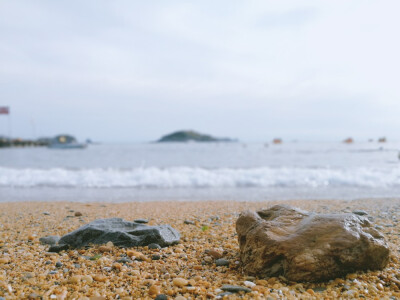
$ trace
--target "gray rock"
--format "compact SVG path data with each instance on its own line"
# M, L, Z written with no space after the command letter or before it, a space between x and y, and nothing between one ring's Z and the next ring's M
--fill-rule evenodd
M217 267L218 266L229 266L230 262L228 260L221 258L219 260L218 258L215 262Z
M52 275L59 273L56 271L50 271L49 274Z
M156 300L168 300L168 299L167 295L163 294L158 294L155 299Z
M250 275L264 277L277 277L281 275L291 281L322 281L331 279L360 270L375 270L385 268L389 258L389 248L382 234L375 229L367 218L350 213L346 214L316 214L303 211L286 206L277 205L269 209L261 210L256 213L247 211L242 213L238 219L236 225L240 249L240 256L244 272Z
M39 238L39 241L43 244L52 245L56 245L60 239L60 236L56 235L50 235L52 236L47 236Z
M224 285L220 288L224 291L235 293L238 293L242 291L248 293L246 292L251 292L251 289L250 289L246 287L230 285Z
M145 224L149 222L147 219L135 219L134 222L136 223Z
M57 261L55 265L57 268L60 268L64 265L59 261Z
M180 235L178 231L168 225L150 226L133 222L126 221L120 218L112 218L108 219L99 219L85 225L70 233L65 235L60 239L59 244L66 244L73 248L79 248L87 246L91 244L104 244L110 241L116 246L126 247L145 246L152 243L156 243L163 247L169 245L178 243L180 239Z
M48 212L43 212L43 215L50 215L50 213Z
M195 225L195 222L191 220L186 220L185 219L184 224L191 225Z

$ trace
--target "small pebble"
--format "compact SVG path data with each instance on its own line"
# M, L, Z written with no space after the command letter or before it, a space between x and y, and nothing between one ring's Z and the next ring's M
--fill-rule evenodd
M150 287L148 292L150 296L154 296L160 294L160 287L155 285L154 285L150 286Z
M362 216L367 215L369 214L365 211L363 210L353 210L352 213L358 215Z
M78 211L77 212L76 211L74 215L77 217L82 216L82 213Z
M217 267L218 266L229 266L230 262L228 260L221 258L222 259L217 259L215 262Z
M69 249L69 245L63 244L61 245L53 245L49 248L48 252L53 252L57 253L63 251L63 250L67 250Z
M244 281L244 285L249 288L252 288L256 286L256 284L250 281Z
M107 277L101 274L96 274L98 275L94 275L93 278L95 281L101 282L105 282L107 279Z
M50 213L48 212L43 212L44 215L50 215Z
M216 297L216 299L222 299L226 296L233 295L233 293L229 292L225 292L218 294Z
M119 263L132 263L132 260L125 257L121 258L116 261Z
M189 283L186 279L177 277L178 278L174 278L173 280L173 284L176 286L181 287L188 285Z
M99 247L98 250L103 253L106 252L111 252L112 250L112 248L104 245L103 245Z
M155 255L152 255L152 260L160 260L161 258L161 256L157 254L153 254Z
M168 300L168 299L167 295L163 294L158 294L155 299L156 300Z
M60 268L64 265L59 261L57 261L55 265L57 268Z
M52 236L47 236L39 238L40 243L50 245L56 245L60 239L60 236L56 235L50 235Z
M222 258L223 254L218 251L212 249L207 251L206 252L206 253L216 259Z
M152 243L148 245L148 249L161 249L161 246L155 243Z
M242 291L248 293L246 292L251 292L251 289L250 289L246 287L231 285L224 285L220 288L224 291L233 292L233 293L237 293Z
M195 225L195 222L190 220L186 220L185 219L184 224L191 225Z

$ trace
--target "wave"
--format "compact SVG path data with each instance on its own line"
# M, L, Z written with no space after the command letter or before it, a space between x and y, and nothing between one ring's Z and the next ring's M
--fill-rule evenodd
M366 168L344 169L320 168L272 168L268 167L244 169L223 168L217 169L211 169L184 167L158 168L157 167L137 168L125 170L115 169L83 169L75 170L58 168L48 169L21 169L0 167L0 187L55 187L108 188L188 188L261 187L310 187L314 188L321 187L369 187L376 188L400 186L400 168L388 170L384 169L370 169Z

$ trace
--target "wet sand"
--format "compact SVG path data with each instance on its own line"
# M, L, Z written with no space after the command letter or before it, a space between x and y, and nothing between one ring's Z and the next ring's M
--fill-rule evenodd
M0 203L0 298L11 299L123 299L153 299L158 294L165 294L170 299L211 299L222 293L221 287L225 284L247 286L253 290L248 293L228 295L226 299L244 298L249 299L311 299L315 298L334 299L341 298L400 299L399 223L400 217L400 199L365 199L352 201L324 200L250 202L180 202L98 203L38 202ZM278 204L286 204L316 212L336 212L364 210L375 219L375 223L384 234L391 249L389 265L383 271L359 272L325 283L291 283L284 278L259 278L249 277L241 273L238 254L239 250L235 230L235 222L239 212L247 209L254 210ZM181 243L167 248L152 250L147 248L123 249L112 246L96 246L86 250L71 250L58 253L47 253L49 246L40 244L39 238L48 235L63 235L95 219L119 217L129 220L147 218L150 225L169 224L181 233ZM230 266L216 266L215 260L220 256L228 261ZM119 263L115 262L124 255L133 262ZM184 224L185 219L195 224ZM79 211L83 216L74 216Z

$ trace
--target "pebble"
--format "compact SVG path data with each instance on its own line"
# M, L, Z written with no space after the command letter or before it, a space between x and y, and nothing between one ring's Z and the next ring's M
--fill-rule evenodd
M313 290L315 292L319 292L320 293L325 291L327 289L324 287L314 287Z
M161 258L161 256L157 254L153 254L155 255L152 255L152 260L160 260Z
M1 257L0 260L0 264L6 264L10 262L10 259L7 257Z
M64 244L62 245L53 245L49 248L48 252L53 252L57 253L62 251L64 250L68 250L69 248L69 246Z
M187 298L183 296L178 296L174 298L176 299L174 300L187 300Z
M98 275L94 275L93 278L95 281L101 282L105 282L107 279L107 277L101 274L96 274Z
M164 294L158 294L155 299L156 300L168 300L168 296Z
M105 253L106 252L110 252L112 251L112 247L106 246L107 245L103 245L98 248L99 252Z
M252 288L256 286L256 284L250 281L244 281L244 285L249 288Z
M50 215L50 213L48 212L43 212L43 215Z
M160 294L160 287L155 285L154 285L150 286L150 287L148 292L150 296L154 296Z
M35 299L39 298L39 295L35 293L32 293L28 295L28 299Z
M224 291L232 292L233 293L237 293L242 291L248 293L246 292L251 292L251 289L250 289L246 287L231 285L224 285L220 288Z
M216 297L216 299L222 299L226 296L233 295L233 293L229 292L225 292L218 294Z
M77 217L82 216L82 213L78 211L77 212L76 211L74 215Z
M40 243L50 245L56 245L60 239L60 236L56 235L50 235L52 236L47 236L39 238Z
M134 222L136 223L145 224L149 222L147 219L135 219Z
M49 274L52 275L56 274L59 272L57 271L50 271Z
M206 253L216 259L222 258L223 254L218 251L212 249L210 250L206 250Z
M132 263L132 260L125 257L121 258L116 261L119 263Z
M152 243L148 245L148 249L161 249L161 246L155 243Z
M185 219L184 224L191 225L195 225L195 222L190 220L186 220Z
M229 266L230 262L228 260L221 258L222 259L217 259L215 262L217 267L218 266Z
M174 278L173 280L173 284L176 286L181 287L185 286L189 284L188 280L185 280L187 279L176 277L178 278Z
M352 213L358 215L362 216L367 215L369 214L365 211L363 210L353 210Z
M57 268L60 268L64 265L59 261L57 261L55 265Z

